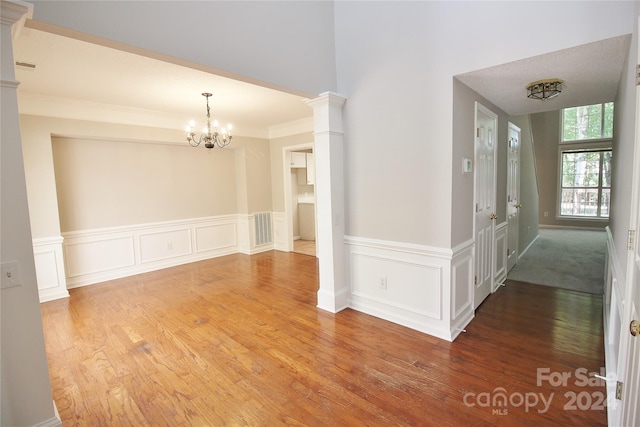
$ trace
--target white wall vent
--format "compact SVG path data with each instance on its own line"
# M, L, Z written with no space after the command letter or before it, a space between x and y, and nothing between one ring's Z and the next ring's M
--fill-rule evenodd
M272 243L272 229L271 212L259 212L254 214L255 240L255 245L258 246Z

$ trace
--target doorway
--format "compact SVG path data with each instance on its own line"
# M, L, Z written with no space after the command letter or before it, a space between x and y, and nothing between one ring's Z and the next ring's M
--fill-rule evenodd
M286 239L286 247L288 251L316 257L317 252L317 242L316 238L317 232L315 188L315 159L313 149L313 143L307 143L283 148L283 168L285 203Z
M519 254L519 211L521 206L520 201L520 137L521 129L509 121L508 126L507 183L507 224L507 271L511 270L517 262Z

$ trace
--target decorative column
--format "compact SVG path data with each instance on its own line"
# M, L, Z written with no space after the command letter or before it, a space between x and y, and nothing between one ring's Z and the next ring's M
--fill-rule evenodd
M345 276L344 241L344 176L342 108L347 98L329 91L307 102L314 112L314 153L316 161L316 180L315 185L317 217L317 241L319 264L319 278L320 282L317 307L335 313L348 307L350 294L349 286Z
M26 187L17 98L17 88L19 84L15 79L12 39L14 34L20 27L20 23L32 10L32 5L21 1L1 0L0 5L0 102L0 232L1 236L0 257L2 264L2 288L0 292L0 322L1 334L0 363L2 373L0 383L2 406L0 425L15 426L61 426L55 412L47 363L39 302ZM12 272L10 278L6 271Z

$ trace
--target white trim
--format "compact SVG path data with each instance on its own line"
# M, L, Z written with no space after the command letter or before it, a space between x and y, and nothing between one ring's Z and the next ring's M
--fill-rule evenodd
M345 244L357 245L363 247L368 247L385 250L401 252L411 254L429 256L447 259L451 259L454 251L450 249L429 246L416 244L389 241L351 236L345 236ZM473 243L473 238L457 246L456 248L464 248Z
M494 249L495 263L494 280L492 284L492 293L496 291L507 278L507 256L506 252L508 244L508 222L505 222L498 224L495 231L494 243L495 251Z
M575 226L554 225L546 224L539 224L538 229L571 229L576 230L599 231L604 231L610 221L606 221L601 221L603 226L601 227L597 227Z
M36 238L32 240L38 288L39 300L41 303L57 299L69 297L67 286L63 252L63 237L59 236L51 236L53 237Z
M86 230L63 233L64 241L63 247L66 269L66 282L68 288L73 288L202 260L239 252L250 254L272 249L274 245L264 245L259 248L253 247L253 215L222 215L213 217L198 218Z
M555 215L556 220L567 220L574 221L581 220L590 221L588 220L596 221L609 222L609 217L595 216L584 217L580 216L566 215L561 215L562 203L562 161L563 161L562 157L565 152L569 153L575 151L582 151L580 150L601 152L606 151L612 151L612 140L609 140L607 144L604 144L600 142L590 146L585 146L581 143L573 143L569 144L563 143L558 144L558 154L557 177L556 187L557 193ZM598 187L592 187L598 189L598 194L601 195L603 188L607 188L611 189L611 187L604 187L601 185L602 181L600 179ZM567 147L571 145L571 149Z
M48 419L40 422L32 426L35 427L60 427L63 425L60 418L56 417L52 417Z
M519 254L518 259L519 261L525 254L532 246L538 239L540 236L538 233L535 237L523 251Z
M454 340L465 326L473 319L473 257L475 242L471 238L452 249L350 236L344 236L348 285L348 307L448 341Z

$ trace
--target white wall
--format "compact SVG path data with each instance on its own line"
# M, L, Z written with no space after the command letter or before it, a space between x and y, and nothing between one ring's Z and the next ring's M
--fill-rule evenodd
M280 87L309 97L336 88L336 77L333 32L333 3L329 1L292 2L260 1L235 2L231 1L197 1L191 2L171 1L150 2L140 1L96 2L77 1L35 1L34 19L162 54L208 67L245 81L262 82L271 87Z
M0 95L1 99L0 132L0 202L1 262L16 262L19 273L18 285L0 290L0 304L1 346L0 350L1 372L0 394L1 398L0 424L4 426L59 426L55 415L48 370L37 289L35 265L31 234L18 111L15 75L13 68L14 61L12 49L12 23L28 12L26 5L2 1L0 5L2 18L1 27Z
M630 202L631 180L633 164L633 159L637 112L636 113L635 79L636 73L635 68L638 61L638 55L637 51L638 39L637 19L640 7L635 1L636 9L632 16L635 22L635 28L633 32L629 56L621 77L621 83L617 94L615 103L612 169L613 174L612 181L611 211L610 228L614 239L617 259L619 260L622 272L626 272L627 260L627 251L626 247L631 209Z
M518 126L521 130L520 173L520 202L522 206L519 213L519 254L522 254L538 235L538 208L539 202L537 176L534 152L535 141L532 139L532 135L529 115L510 118L512 122Z
M439 247L450 247L452 223L451 198L464 189L452 187L452 76L459 74L631 32L633 25L633 4L629 2L553 2L554 16L573 18L545 21L544 32L523 23L540 12L540 3L533 2L335 2L338 91L347 97L345 116L346 231L348 235L426 244Z

